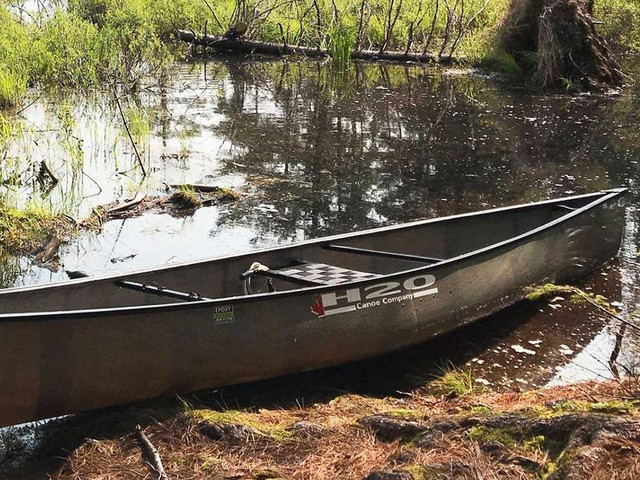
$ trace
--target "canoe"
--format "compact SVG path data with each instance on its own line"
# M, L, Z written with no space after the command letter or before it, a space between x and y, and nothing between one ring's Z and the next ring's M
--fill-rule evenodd
M76 279L61 283L0 290L0 426L158 397L312 370L362 359L423 342L524 299L524 287L547 282L566 282L592 271L617 254L622 239L625 188L422 221L323 238L244 253L116 275Z

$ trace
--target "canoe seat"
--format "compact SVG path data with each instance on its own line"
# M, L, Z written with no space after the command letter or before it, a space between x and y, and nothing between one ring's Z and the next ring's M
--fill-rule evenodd
M302 281L303 282L315 285L335 285L357 281L366 280L380 277L380 274L358 271L321 263L309 263L305 262L297 265L277 270L269 270L263 274L285 280L289 280L297 283Z

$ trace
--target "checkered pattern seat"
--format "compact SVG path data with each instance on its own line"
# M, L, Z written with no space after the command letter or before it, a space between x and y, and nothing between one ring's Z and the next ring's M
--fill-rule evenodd
M300 280L311 284L324 285L336 285L355 281L366 280L381 277L378 274L358 271L320 263L302 263L298 265L277 270L271 270L266 274L271 274L275 277L280 278L296 280Z

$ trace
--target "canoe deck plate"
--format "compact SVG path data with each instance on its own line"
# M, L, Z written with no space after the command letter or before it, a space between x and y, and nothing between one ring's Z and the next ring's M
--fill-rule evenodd
M372 279L380 277L380 274L358 271L321 263L301 263L295 266L277 270L270 270L266 275L273 274L279 278L287 277L293 280L301 280L312 284L323 285L335 285L357 281Z

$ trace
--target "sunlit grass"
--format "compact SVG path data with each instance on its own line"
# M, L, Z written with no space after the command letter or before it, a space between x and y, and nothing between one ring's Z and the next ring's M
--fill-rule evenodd
M473 393L479 390L479 385L475 382L472 374L470 370L464 370L455 366L451 362L440 367L441 374L433 381L431 385L436 392L445 395L454 395L458 396Z
M14 107L19 104L19 103L26 93L27 83L24 76L16 71L8 68L0 63L0 109L4 109Z
M87 88L119 81L137 89L143 76L161 70L174 59L188 50L186 46L167 42L173 39L176 29L190 29L202 34L206 20L209 34L220 35L232 24L239 21L247 22L252 40L282 43L284 35L291 44L327 47L336 65L345 65L357 43L360 49L379 49L420 52L449 55L455 46L454 57L475 61L485 58L492 50L493 36L511 0L472 0L450 3L446 8L440 0L436 9L436 0L406 0L402 3L392 0L367 0L365 4L344 0L329 2L300 0L295 8L276 0L248 0L240 13L235 0L223 0L211 4L215 17L204 3L182 0L71 0L65 7L59 6L38 22L22 23L4 4L0 3L0 107L17 105L23 97L28 84L67 86ZM640 5L622 0L604 0L596 3L596 16L604 22L598 29L624 49L640 52ZM518 74L507 60L503 58L503 66L509 73Z
M338 25L331 28L329 32L330 43L329 44L329 49L334 65L344 68L350 60L355 44L355 31L341 25Z
M141 139L150 134L151 128L149 119L145 112L141 109L136 107L130 107L125 110L125 115L129 129L133 137L137 139Z
M40 246L47 236L54 232L62 233L70 229L68 222L48 205L43 203L33 202L22 208L12 207L0 202L0 243L7 252L18 254L27 253Z

